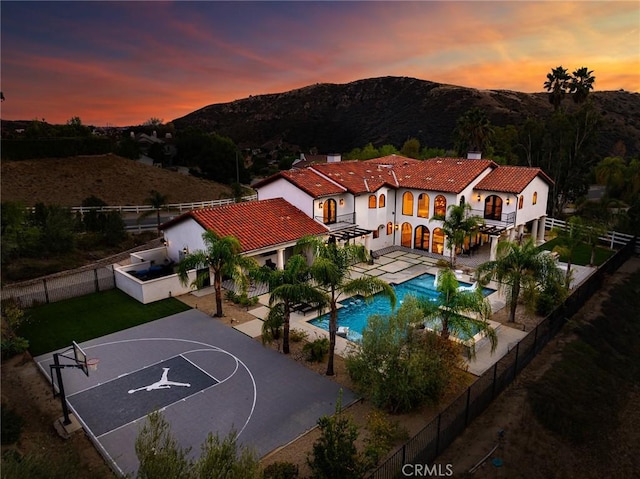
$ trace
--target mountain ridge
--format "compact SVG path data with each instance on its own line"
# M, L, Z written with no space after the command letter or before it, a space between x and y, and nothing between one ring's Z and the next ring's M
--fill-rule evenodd
M547 117L554 111L546 93L527 93L502 89L478 89L440 83L408 77L385 76L358 80L343 84L319 83L284 92L255 95L230 102L208 105L173 121L177 129L196 127L228 137L243 148L274 148L280 146L307 151L314 149L322 153L343 152L372 143L376 146L392 144L399 148L409 138L417 138L423 146L450 149L453 145L452 133L458 118L468 110L475 107L483 108L494 126L519 125L529 117ZM597 110L603 114L603 126L597 152L606 157L617 142L622 140L629 156L640 154L640 93L620 91L594 91L590 96ZM567 110L575 108L568 98L565 103Z

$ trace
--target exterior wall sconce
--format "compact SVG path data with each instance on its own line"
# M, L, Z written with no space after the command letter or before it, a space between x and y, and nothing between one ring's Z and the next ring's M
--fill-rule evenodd
M507 198L506 201L506 205L510 205L510 198Z
M322 209L323 207L324 202L323 204L323 202L319 202L318 204L318 208Z
M183 252L185 255L189 253L189 250L187 246L185 246L182 251L183 251Z
M395 229L396 231L399 230L399 224L395 224Z
M165 238L163 241L163 246L166 247L168 246L168 242Z
M344 206L345 202L344 199L340 199L339 201L339 205L342 206Z
M480 202L481 200L481 196L479 193L477 196L477 201Z

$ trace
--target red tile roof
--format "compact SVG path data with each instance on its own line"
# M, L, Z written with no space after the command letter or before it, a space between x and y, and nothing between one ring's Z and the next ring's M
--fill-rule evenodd
M394 187L398 186L393 171L393 167L389 167L372 161L342 161L344 162L331 163L319 165L315 165L311 168L316 170L343 186L350 192L357 195L363 193L376 191L385 184Z
M245 202L198 210L193 210L183 214L162 225L162 230L191 217L204 228L212 231L221 236L233 235L240 241L243 251L247 252L284 243L296 241L306 235L314 235L326 233L327 228L306 215L300 210L286 201L282 198L275 198L266 200Z
M459 193L488 168L493 168L497 166L493 161L484 159L479 160L452 158L434 158L395 169L400 187L455 193Z
M522 192L529 183L538 176L548 183L553 185L553 181L539 168L508 166L500 166L480 181L475 187L475 189L510 193L516 194Z
M270 183L280 178L285 179L314 198L343 193L345 189L326 179L310 169L294 169L292 170L282 171L256 183L252 187L257 188Z

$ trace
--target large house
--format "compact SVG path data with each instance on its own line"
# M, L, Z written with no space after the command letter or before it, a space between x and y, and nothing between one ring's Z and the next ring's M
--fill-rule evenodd
M281 197L323 225L339 238L359 237L368 249L375 250L396 245L442 254L448 251L441 221L430 219L436 215L446 215L448 205L469 203L472 213L484 219L485 224L476 236L468 239L465 249L491 240L494 246L503 233L513 239L523 234L526 227L535 238L543 238L548 193L552 180L538 168L501 166L490 160L472 157L466 159L452 158L437 158L421 161L395 155L364 161L336 161L278 173L255 184L259 200Z
M431 219L436 215L446 215L448 205L469 203L472 214L482 217L485 223L477 234L467 239L464 248L470 250L490 241L493 258L500 237L517 238L527 230L534 238L543 239L548 192L552 181L538 168L501 166L490 160L475 158L437 158L421 161L395 155L364 161L341 161L334 154L331 161L280 172L255 184L258 200L187 212L162 225L165 246L156 250L132 254L131 265L116 268L116 285L144 303L187 292L191 288L157 271L181 260L187 252L206 249L201 234L208 229L221 236L233 235L239 239L244 254L253 257L260 264L282 269L293 252L296 242L305 235L333 235L338 241L359 243L373 251L392 246L402 246L440 255L448 255L448 244L442 229L442 221Z

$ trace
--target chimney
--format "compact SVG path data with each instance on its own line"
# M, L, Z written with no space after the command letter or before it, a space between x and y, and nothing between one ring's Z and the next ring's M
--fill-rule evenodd
M337 154L335 153L333 154L328 154L327 157L327 163L341 162L341 154Z
M469 151L467 155L467 159L469 159L478 160L482 158L482 153L478 151Z

